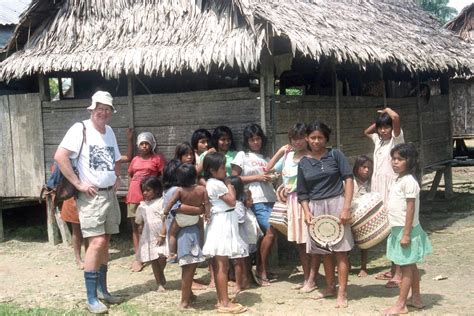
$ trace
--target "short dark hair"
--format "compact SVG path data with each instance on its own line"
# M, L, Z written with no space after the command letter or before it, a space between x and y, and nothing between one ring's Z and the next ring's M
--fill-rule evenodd
M231 142L229 148L229 150L235 151L236 149L236 145L233 136L233 134L230 128L226 126L219 126L214 129L214 130L212 134L211 142L213 147L217 150L218 148L218 141L221 137L225 136L229 137Z
M294 125L288 130L288 137L290 141L294 138L297 137L302 137L306 136L306 129L307 127L305 123L299 122Z
M361 155L356 158L353 168L353 173L354 177L358 177L358 172L359 168L367 162L369 162L372 166L372 168L370 168L368 178L370 182L373 172L373 162L371 158L365 155Z
M175 159L170 160L166 165L163 172L163 185L164 189L168 189L174 186L177 186L176 169L181 165L181 161L180 160L175 158Z
M155 176L150 176L143 178L140 185L142 192L143 192L146 187L147 187L155 191L157 197L161 197L163 189L162 185L159 179Z
M180 160L181 162L181 158L185 155L190 151L192 152L193 160L193 164L195 164L196 163L195 152L193 148L189 142L184 142L182 143L177 145L175 149L175 154L174 158Z
M331 132L331 129L324 123L317 120L315 120L307 126L306 131L306 135L309 135L315 131L319 131L323 134L326 139L326 141L329 141Z
M196 184L196 179L197 175L196 168L195 166L191 164L186 163L178 166L176 170L176 174L177 184L180 186L185 187L189 187L195 184Z
M235 190L236 194L236 198L238 201L245 202L246 198L246 196L244 190L244 186L242 181L240 177L238 176L230 176L229 179Z
M202 139L206 139L209 141L211 141L211 133L206 129L201 128L194 131L191 137L191 145L194 150L197 150L197 146L199 141Z
M398 144L390 150L390 154L392 158L397 151L401 157L407 160L407 173L411 174L420 184L421 178L421 169L418 160L418 153L413 143L404 143L402 144Z
M226 160L226 158L224 154L217 152L213 152L215 153L210 153L206 154L203 161L203 165L204 175L205 179L208 179L212 177L211 170L216 171L223 165L225 166Z
M267 138L259 124L254 123L249 125L248 125L244 128L243 133L243 146L246 152L250 151L249 145L248 143L249 139L255 136L257 136L261 137L262 141L261 154L265 153L267 141Z
M392 119L389 114L384 112L385 113L381 113L376 119L375 122L376 129L380 128L383 126L388 126L392 127Z

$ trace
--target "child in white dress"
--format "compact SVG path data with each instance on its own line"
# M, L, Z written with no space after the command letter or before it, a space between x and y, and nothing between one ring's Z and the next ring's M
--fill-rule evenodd
M144 199L139 205L136 212L135 221L141 233L137 254L140 262L151 262L152 269L158 286L158 291L163 292L165 289L166 279L163 272L166 265L166 258L168 255L168 248L166 244L158 245L158 241L160 232L164 223L161 218L163 214L163 208L162 187L158 178L154 176L150 176L143 179L141 183L141 188Z
M373 172L371 182L371 192L376 192L380 193L383 199L386 208L390 188L396 177L391 165L390 151L398 144L405 143L399 115L395 111L390 108L385 108L378 111L379 115L376 119L375 123L371 124L363 133L372 140L375 146L373 157ZM390 272L381 273L375 277L379 279L389 279L386 285L387 288L398 287L401 281L401 272L400 267L392 264L392 268Z
M233 303L229 300L227 287L229 266L229 258L238 256L243 257L248 256L248 250L247 246L241 238L239 234L238 221L238 216L234 209L236 202L236 196L234 187L226 177L226 171L225 167L226 159L224 155L220 153L210 153L205 156L203 164L205 178L207 179L206 188L211 206L211 216L209 224L207 227L205 243L203 248L203 252L205 256L213 257L213 270L215 274L215 282L218 300L217 307L219 313L233 313L233 314L245 312L247 308L238 303Z

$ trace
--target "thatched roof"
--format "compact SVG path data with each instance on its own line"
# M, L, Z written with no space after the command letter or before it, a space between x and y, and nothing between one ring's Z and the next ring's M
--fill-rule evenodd
M301 54L316 60L329 57L339 63L353 63L364 67L370 64L387 64L399 70L436 72L440 71L461 74L474 72L472 50L441 27L436 20L423 10L410 3L392 4L397 1L369 0L348 1L342 0L284 0L71 0L34 0L22 18L9 47L11 52L19 49L0 65L2 77L9 79L37 73L45 73L57 71L98 71L109 77L117 77L125 73L152 75L164 75L188 70L209 72L213 67L223 68L232 67L247 72L257 69L262 51L273 37L283 38L294 55Z
M474 44L474 3L470 4L472 5L467 6L463 9L459 15L445 25L444 27L453 32L461 38L467 42Z

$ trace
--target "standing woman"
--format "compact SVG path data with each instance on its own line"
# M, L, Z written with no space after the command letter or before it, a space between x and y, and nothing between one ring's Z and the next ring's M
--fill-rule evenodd
M267 139L261 127L257 124L250 124L244 128L243 133L244 145L244 151L239 151L232 163L232 175L240 177L252 195L253 201L252 209L257 219L259 225L265 235L260 243L259 254L259 259L257 263L257 276L261 281L262 285L266 286L270 285L267 273L268 265L268 260L273 242L275 238L274 231L268 221L276 198L276 194L272 184L273 176L266 172L268 159L264 155Z
M310 151L308 156L301 158L298 168L297 181L297 188L298 200L301 204L305 213L305 218L308 225L314 217L325 214L336 216L344 226L344 239L331 247L337 261L339 287L337 293L337 307L347 307L347 286L349 265L347 252L351 250L354 244L349 222L350 214L350 208L353 192L353 177L351 168L344 154L339 149L325 149L331 132L328 126L321 122L315 121L306 128L306 139ZM336 295L335 272L332 254L320 249L309 236L307 243L307 253L322 257L326 276L326 289L320 292L316 299Z
M286 202L288 210L288 232L287 237L289 242L295 242L302 266L304 275L304 282L293 287L295 289L305 293L313 291L316 287L315 280L319 263L317 262L311 267L311 256L306 253L307 231L307 226L305 222L304 212L298 201L296 189L297 189L297 177L298 165L301 158L308 155L308 147L306 141L306 124L302 123L297 123L288 130L288 136L290 143L281 147L275 154L267 165L267 169L274 169L282 175L283 189L279 190L286 198Z

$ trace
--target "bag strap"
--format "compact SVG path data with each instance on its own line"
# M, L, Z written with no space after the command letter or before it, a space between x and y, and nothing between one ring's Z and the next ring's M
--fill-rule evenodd
M86 141L86 129L85 125L83 121L79 122L82 124L83 128L83 140L81 144L80 149L78 153L77 159L79 159L80 155L82 151L83 145Z

